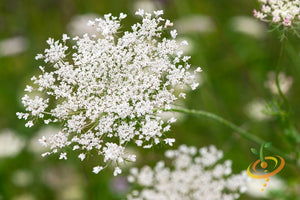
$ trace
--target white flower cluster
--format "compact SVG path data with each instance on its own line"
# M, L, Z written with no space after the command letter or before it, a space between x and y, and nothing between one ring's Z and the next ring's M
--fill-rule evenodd
M208 199L211 200L231 200L239 198L240 194L245 192L248 178L246 172L242 172L241 174L231 175L231 161L227 160L223 163L218 163L223 156L223 152L218 150L213 146L205 147L198 149L194 147L187 147L186 145L182 145L176 150L168 150L164 155L172 161L170 167L166 166L163 161L158 162L153 169L148 166L145 166L139 170L136 168L131 168L131 174L128 178L129 182L133 182L143 189L139 190L134 190L126 197L130 200L183 200L181 199L190 200Z
M293 77L289 76L287 76L284 72L280 72L279 75L279 84L281 89L284 94L288 93L293 83ZM264 82L264 86L270 90L273 94L279 94L278 89L276 85L276 73L273 71L271 71L267 73L268 79Z
M263 4L262 5L261 11L254 10L254 16L259 19L263 21L268 21L277 24L281 24L286 27L289 27L294 25L295 24L300 22L300 0L259 0L259 2Z
M0 131L0 160L3 158L9 157L13 157L19 154L22 150L25 145L26 141L25 142L24 138L19 137L13 130L7 129L5 129Z
M60 132L47 138L43 137L40 141L44 146L50 146L51 151L43 154L60 153L60 159L67 159L67 154L64 150L64 146L80 152L79 157L83 161L89 151L96 150L103 158L104 163L94 168L94 172L97 173L111 163L116 164L115 175L121 172L117 165L126 161L135 161L135 155L127 155L125 147L127 143L133 141L138 146L148 148L163 141L171 146L175 139L166 137L163 133L170 130L170 124L176 121L173 117L165 123L158 114L171 108L172 103L178 98L185 97L184 93L175 93L173 88L178 87L182 88L188 84L193 90L198 86L195 75L202 70L198 67L194 72L190 72L189 56L184 56L181 48L186 42L178 44L175 39L177 34L176 30L170 30L171 39L162 37L162 32L173 24L169 21L162 18L163 11L156 11L152 14L140 10L135 13L142 17L142 22L132 25L130 31L126 31L121 35L121 20L125 18L126 14L121 13L119 17L115 17L110 14L105 15L104 18L98 18L93 21L89 21L89 25L95 28L98 34L78 36L71 38L64 34L60 42L50 38L47 42L51 48L45 50L43 54L38 54L35 58L44 60L46 66L40 66L42 74L31 78L35 86L27 86L25 92L42 92L46 98L27 94L22 98L27 113L17 113L18 118L28 120L25 126L32 127L37 118L43 119L45 124L61 122L63 127Z

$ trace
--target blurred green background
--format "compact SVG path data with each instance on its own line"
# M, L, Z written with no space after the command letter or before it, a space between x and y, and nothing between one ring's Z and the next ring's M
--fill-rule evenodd
M32 76L38 72L38 63L34 58L36 54L42 52L47 46L45 41L50 37L60 40L62 33L77 34L85 31L84 23L91 17L111 13L118 16L121 11L129 15L123 26L129 26L137 21L134 15L136 9L140 7L150 11L158 9L164 9L164 17L170 19L178 30L180 39L185 39L191 44L184 52L192 56L191 63L195 66L200 66L203 70L199 78L201 85L197 90L188 93L186 101L179 103L189 108L206 110L220 115L266 140L272 142L274 146L292 155L299 151L299 143L284 133L285 126L278 117L272 117L262 114L261 111L265 103L279 98L272 90L274 79L272 75L276 68L280 47L277 33L269 31L268 24L260 22L252 17L252 10L258 7L257 1L239 0L100 0L0 0L0 200L28 200L55 199L59 200L100 199L123 199L131 186L126 181L126 168L122 176L113 177L110 168L96 175L92 173L92 167L97 161L92 157L82 163L75 155L66 161L58 160L58 156L41 157L42 150L37 144L38 137L55 131L58 127L45 127L37 126L29 129L24 126L25 122L17 119L15 113L24 109L21 104L24 88ZM179 120L172 128L170 135L176 137L176 146L182 144L193 145L197 147L213 144L224 151L225 157L233 161L233 172L238 173L247 168L250 163L256 159L249 151L250 147L260 148L255 144L242 138L226 127L208 119L179 115ZM289 36L283 63L284 81L287 96L292 108L292 119L296 129L300 130L299 120L300 116L300 72L300 41L294 36ZM294 165L288 164L278 176L280 190L276 192L276 197L264 197L268 199L300 199L300 171ZM166 147L161 145L148 150L132 149L138 153L136 166L151 165L161 159ZM260 192L256 198L250 192L239 199L263 199Z

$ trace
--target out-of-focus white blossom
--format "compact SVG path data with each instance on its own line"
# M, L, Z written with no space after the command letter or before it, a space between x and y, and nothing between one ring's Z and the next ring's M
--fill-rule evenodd
M264 100L260 99L254 99L246 105L245 110L245 114L246 112L247 116L256 121L267 120L271 117L263 113L264 108L265 110L266 102Z
M90 14L76 15L71 18L70 22L68 23L67 28L69 34L74 37L76 36L80 36L80 37L87 33L91 35L93 34L97 34L97 33L96 29L92 26L87 26L87 24L89 21L99 17L98 15L92 13L88 13Z
M248 181L247 185L248 191L247 189L247 194L256 198L266 198L271 196L269 195L271 191L275 191L277 190L284 191L287 187L287 186L282 179L275 175L276 176L271 176L269 179L269 181L265 181L265 179L252 179L252 178ZM263 187L263 184L266 183L266 187ZM264 188L264 191L261 191L261 188Z
M238 199L241 193L245 192L248 179L245 171L240 174L232 174L231 165L231 161L227 160L220 164L220 160L223 156L223 152L219 150L214 146L200 148L199 150L195 147L189 147L182 145L176 150L168 150L165 154L166 157L172 161L170 166L166 165L164 161L159 161L153 169L148 166L144 166L139 171L136 167L131 169L131 174L128 178L129 181L139 185L142 189L133 191L127 196L129 200L152 200L156 199L163 200L196 200L201 199L218 200L222 199L229 200Z
M190 15L192 16L187 16L179 19L174 22L174 25L178 32L182 34L197 33L202 33L215 31L215 24L212 19L208 16L202 15Z
M284 26L285 27L289 27L295 25L297 25L300 21L300 0L258 0L262 5L260 12L254 9L253 12L254 12L254 16L262 21L272 22L272 23L276 24L280 24Z
M19 54L23 52L27 49L28 45L28 43L27 39L22 36L15 36L17 37L8 38L0 41L0 57L3 56L13 56Z
M184 92L176 94L174 87L183 89L187 84L191 89L196 89L199 84L196 78L201 69L191 70L191 66L188 62L190 56L185 56L180 48L184 44L176 42L177 30L170 30L171 39L162 38L161 33L169 27L170 21L162 18L163 11L155 11L151 14L140 9L135 13L142 18L142 22L132 25L131 31L127 31L120 37L115 36L120 34L121 20L127 15L122 13L117 18L109 14L88 22L96 30L97 34L85 34L81 37L76 36L71 38L64 34L62 41L46 40L50 47L42 54L38 54L35 58L44 60L45 65L40 67L41 75L31 78L34 86L27 86L25 90L29 93L22 98L26 113L17 113L18 118L27 120L26 126L31 128L39 117L46 124L58 122L62 123L62 129L55 134L40 139L42 145L50 147L50 152L43 153L43 157L53 153L59 153L59 159L68 159L64 148L70 148L79 152L79 159L84 160L84 156L88 151L95 150L102 156L104 162L94 169L95 174L110 164L115 166L114 175L121 173L120 166L127 161L135 161L136 156L127 152L125 147L127 143L132 141L138 146L149 148L156 144L163 142L171 146L175 139L168 139L164 133L170 130L170 121L164 122L159 114L170 109L177 99L186 97ZM41 92L48 95L46 97L32 96L30 92Z
M136 0L135 2L134 0L133 6L133 10L143 9L144 10L147 12L152 12L156 10L157 10L157 8L154 1L152 0Z
M22 150L25 145L25 139L22 138L17 135L16 133L9 129L5 129L5 130L0 131L0 159L2 158L9 157L13 157L17 155Z
M281 91L285 94L288 92L291 87L293 82L293 78L289 76L287 76L282 72L280 72L279 75L279 83ZM268 73L268 79L264 84L266 88L270 89L270 91L274 94L279 94L276 84L275 77L275 72L272 72L272 71Z
M250 17L242 16L236 16L231 19L230 24L231 27L234 31L249 35L259 39L264 37L266 34L266 28L263 23L256 20Z

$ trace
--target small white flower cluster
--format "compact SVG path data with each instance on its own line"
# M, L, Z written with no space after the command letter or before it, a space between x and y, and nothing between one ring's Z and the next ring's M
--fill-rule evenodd
M284 94L288 93L293 83L293 77L289 76L282 72L280 72L279 75L279 84L281 89ZM264 86L270 90L273 94L279 94L278 89L276 85L276 74L274 71L270 71L267 76L268 76L268 79L264 82Z
M245 107L244 111L248 117L255 121L263 121L272 119L271 116L267 115L263 112L266 108L267 102L265 100L258 98L250 101Z
M266 21L271 22L275 24L281 24L286 27L289 27L294 25L295 24L300 22L300 0L259 0L259 2L263 4L262 5L261 11L254 10L254 17L255 17L263 21Z
M13 130L7 129L3 129L5 130L0 130L0 161L2 158L13 157L17 155L21 152L24 147L26 142L24 139L24 138L19 137Z
M50 146L51 151L44 154L60 153L60 159L67 159L67 154L64 150L64 146L79 151L79 159L84 160L89 151L96 149L99 155L103 156L104 165L96 166L93 171L97 173L111 163L116 164L114 175L121 173L118 164L128 161L135 161L135 155L128 155L125 150L126 143L134 141L138 147L148 148L163 141L171 146L175 139L166 137L163 133L170 130L170 124L176 121L173 117L164 123L159 114L169 109L177 98L184 97L184 93L177 94L173 88L189 85L193 89L197 89L196 74L202 70L198 67L194 72L190 72L189 56L183 56L181 48L186 42L178 44L175 39L177 34L176 30L170 30L171 39L163 38L161 33L173 24L169 21L162 18L163 11L156 11L152 14L139 9L136 14L142 17L142 23L137 23L131 26L131 31L126 31L119 38L121 25L120 21L125 18L126 14L121 13L119 17L115 17L110 14L105 15L104 18L98 18L93 21L89 21L89 25L95 28L97 34L78 36L71 38L65 34L60 42L50 38L47 42L51 48L45 50L43 54L38 54L35 59L43 59L46 65L39 67L42 75L31 77L35 87L27 86L25 92L42 92L46 98L27 94L21 99L27 113L17 113L18 118L28 120L26 127L32 127L38 118L43 119L45 124L60 122L64 125L60 132L47 138L43 137L40 141L44 146Z
M227 160L223 163L219 162L223 155L222 151L217 150L215 146L203 147L198 150L196 147L189 147L185 145L181 145L177 150L170 150L166 151L165 156L172 160L170 168L162 161L158 162L153 169L148 166L145 166L139 170L136 168L131 168L131 174L128 178L129 182L133 182L143 189L139 190L134 190L126 197L130 200L152 200L156 199L163 200L180 200L184 199L189 200L207 199L212 200L231 200L239 198L240 194L245 192L248 178L246 172L242 172L241 174L231 175L231 161Z

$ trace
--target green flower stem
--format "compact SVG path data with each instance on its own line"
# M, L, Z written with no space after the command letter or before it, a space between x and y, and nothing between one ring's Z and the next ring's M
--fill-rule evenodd
M193 115L197 116L204 117L211 119L224 125L230 128L236 132L238 134L246 139L247 139L259 145L265 144L267 142L257 136L246 131L242 129L236 125L229 121L217 115L206 111L198 110L192 110L180 108L173 108L167 111L181 112L179 113L181 113ZM285 153L278 149L272 146L268 149L270 149L270 151L276 154L283 156L286 161L291 163L296 164L296 161L293 159L289 158Z
M263 152L264 144L265 143L261 144L260 151L260 159L262 163L264 161L264 157Z
M286 97L282 91L280 86L280 82L279 77L280 73L282 70L282 63L284 56L286 42L287 40L285 36L282 41L282 43L280 53L278 60L278 63L276 69L275 81L278 92L283 101L283 103L285 106L287 113L289 113L289 105L288 101Z

